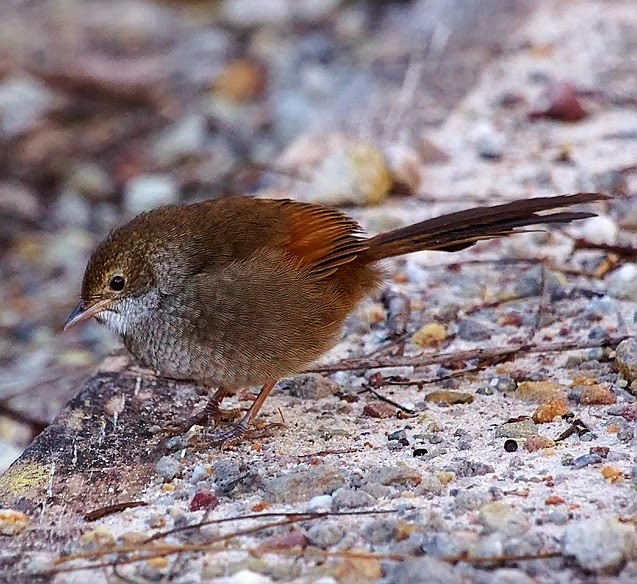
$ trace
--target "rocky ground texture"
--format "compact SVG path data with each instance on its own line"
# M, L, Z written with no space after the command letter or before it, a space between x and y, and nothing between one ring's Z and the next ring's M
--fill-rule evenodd
M362 584L454 583L541 584L637 581L637 342L632 339L637 318L637 61L637 15L630 1L534 2L363 2L270 0L62 2L13 4L0 23L0 297L0 467L0 573L15 582L152 582L240 584L287 582ZM373 233L472 205L587 190L606 191L612 199L591 207L600 217L563 228L488 242L456 254L425 252L388 263L388 286L348 319L342 342L308 373L282 382L263 408L260 424L281 423L264 436L223 452L191 447L203 434L195 427L183 441L166 439L164 430L204 406L205 388L158 379L131 364L114 337L95 323L61 336L61 323L75 303L87 254L108 229L140 211L166 202L189 201L237 192L298 198L341 206ZM245 389L226 405L246 408L255 392Z

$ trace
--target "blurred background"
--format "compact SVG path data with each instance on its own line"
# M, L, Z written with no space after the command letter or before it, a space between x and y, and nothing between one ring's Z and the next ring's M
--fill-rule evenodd
M445 209L506 197L544 195L582 189L603 189L618 195L622 227L635 230L637 217L629 196L634 191L637 17L631 2L534 2L519 0L162 0L3 0L0 23L0 472L10 463L76 392L99 361L120 344L105 328L93 324L62 333L62 324L78 297L85 262L93 246L114 226L152 206L239 193L290 196L345 206L373 230L394 226L402 218L368 213L369 207Z

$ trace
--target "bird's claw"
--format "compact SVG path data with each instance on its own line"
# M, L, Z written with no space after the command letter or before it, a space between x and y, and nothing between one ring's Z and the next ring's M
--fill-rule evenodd
M188 446L196 450L201 450L213 448L218 448L223 451L239 444L245 439L252 440L259 439L270 436L273 429L285 426L281 423L271 423L259 428L250 428L243 420L231 428L206 435L202 434L192 439Z
M193 426L203 426L205 429L210 427L214 428L218 426L220 422L231 422L241 415L240 409L222 409L217 405L212 405L207 405L202 411L191 418L185 423L168 426L161 432L165 437L170 438L176 436L180 436L188 433Z

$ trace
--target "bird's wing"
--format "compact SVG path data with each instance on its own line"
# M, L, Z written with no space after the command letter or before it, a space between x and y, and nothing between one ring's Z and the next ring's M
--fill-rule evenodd
M307 267L314 278L323 279L334 273L339 267L352 261L369 247L366 239L361 236L362 229L354 220L337 210L319 205L287 200L280 202L286 228L286 238L281 243L285 250L302 265Z

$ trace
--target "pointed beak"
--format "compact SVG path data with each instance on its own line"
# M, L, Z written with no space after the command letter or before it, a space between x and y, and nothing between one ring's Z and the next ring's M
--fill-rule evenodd
M111 299L106 299L94 303L94 304L87 306L84 301L80 301L76 307L73 310L67 319L64 325L64 331L73 326L79 323L89 319L94 316L99 312L103 310L112 302Z

